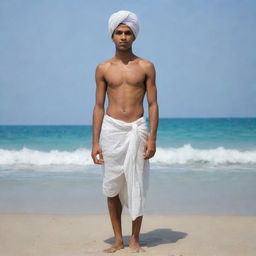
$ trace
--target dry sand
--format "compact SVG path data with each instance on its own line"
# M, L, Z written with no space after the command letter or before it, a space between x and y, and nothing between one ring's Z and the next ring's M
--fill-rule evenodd
M139 255L190 256L256 256L256 216L209 216L193 215L189 216L177 215L162 216L150 215L144 216L140 239L142 245L146 252ZM113 242L113 237L111 225L108 216L104 215L45 215L23 214L0 214L0 256L58 256L103 255L107 255L101 251ZM137 253L130 253L127 246L131 229L131 219L126 214L123 218L123 228L124 240L126 247L114 255L138 255Z

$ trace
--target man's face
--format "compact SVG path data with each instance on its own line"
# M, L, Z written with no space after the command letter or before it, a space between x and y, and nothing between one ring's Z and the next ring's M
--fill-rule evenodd
M121 24L115 29L115 30L112 37L113 41L118 49L123 51L128 50L131 48L132 44L135 39L134 35L132 31L127 25Z

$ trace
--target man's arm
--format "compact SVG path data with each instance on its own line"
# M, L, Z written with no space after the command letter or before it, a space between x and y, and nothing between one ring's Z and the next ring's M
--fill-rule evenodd
M95 77L96 83L96 101L93 112L93 127L92 150L91 155L95 164L102 164L104 163L103 158L102 151L100 147L99 142L100 135L102 123L104 115L104 105L105 101L106 89L107 86L104 77L103 68L103 64L99 64L96 69ZM97 158L97 155L99 155L99 158Z
M148 159L154 156L156 149L156 142L158 123L159 116L159 112L157 100L157 90L156 86L155 81L156 74L154 66L151 62L147 61L146 66L145 64L146 76L146 88L147 94L148 108L150 124L150 131L149 136L147 142L145 146L145 154L144 159Z

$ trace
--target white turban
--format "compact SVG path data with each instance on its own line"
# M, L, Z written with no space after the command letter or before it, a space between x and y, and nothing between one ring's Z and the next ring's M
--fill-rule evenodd
M129 11L123 10L117 12L112 14L109 19L108 24L108 28L111 38L114 31L118 26L121 22L122 23L128 26L132 31L135 37L136 38L139 32L139 24L138 17L133 13Z

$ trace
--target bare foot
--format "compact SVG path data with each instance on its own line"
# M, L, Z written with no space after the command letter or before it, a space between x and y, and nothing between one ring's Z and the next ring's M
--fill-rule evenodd
M112 246L108 248L103 250L103 252L108 253L113 253L119 250L124 248L124 245L122 244L113 244Z
M139 243L135 242L133 242L129 244L130 252L136 253L141 252L145 252L145 250L141 247L140 247Z

